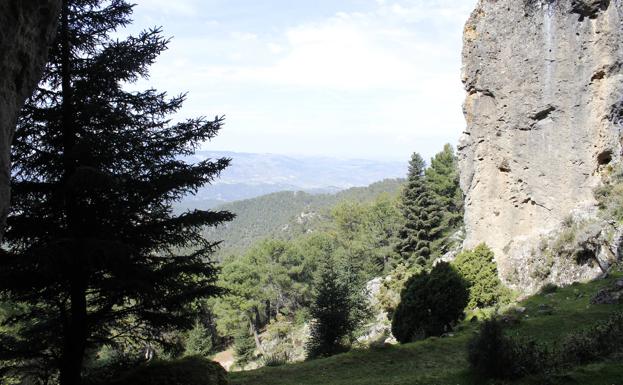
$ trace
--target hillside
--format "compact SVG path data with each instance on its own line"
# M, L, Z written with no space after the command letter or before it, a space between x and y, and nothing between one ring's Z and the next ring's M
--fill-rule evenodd
M232 385L351 385L415 385L473 385L487 383L472 376L468 370L467 353L467 344L477 329L477 323L466 321L458 327L458 331L453 336L444 338L431 338L410 344L350 352L328 358L284 366L230 374ZM619 273L605 280L600 280L584 284L578 284L559 289L554 293L537 295L519 303L525 309L518 324L509 327L507 331L509 335L533 338L550 347L569 333L585 329L598 321L607 319L615 312L623 310L623 305L592 305L589 300L602 288L611 285L623 276ZM574 384L591 385L620 384L623 377L623 368L619 358L606 358L584 366L567 368L552 375L534 377L512 382L514 384ZM542 309L552 309L546 313Z
M280 191L304 191L310 193L333 193L353 187L364 186L388 178L401 178L407 173L406 162L368 160L356 159L342 159L323 157L288 156L273 154L257 154L220 151L200 151L185 160L195 162L206 159L231 158L231 164L213 183L200 189L196 195L187 197L178 205L178 209L198 208L205 209L212 208L224 203L253 198Z
M355 187L333 194L314 194L298 191L285 191L274 193L251 199L220 205L215 209L229 211L237 215L234 220L216 229L212 228L205 232L205 236L211 240L222 240L221 248L217 254L222 255L243 251L254 243L264 238L271 237L278 239L289 239L314 229L321 223L329 208L342 201L368 202L373 200L381 194L397 195L404 181L400 179L387 179L380 182L374 183L366 187Z

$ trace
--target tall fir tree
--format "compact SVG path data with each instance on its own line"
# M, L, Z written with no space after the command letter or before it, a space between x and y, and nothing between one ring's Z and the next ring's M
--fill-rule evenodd
M463 223L463 194L460 186L459 179L458 160L451 145L446 143L443 150L435 155L431 160L431 165L425 172L426 180L433 196L437 203L441 220L439 227L440 230L432 241L432 254L433 258L439 257L461 241L460 237L455 237L455 235L460 229Z
M129 23L133 6L123 0L64 0L58 31L42 81L24 109L19 121L13 148L13 199L6 237L8 251L0 257L0 296L16 305L16 314L6 322L19 325L16 336L0 335L0 358L16 365L37 362L49 365L57 372L60 385L80 385L85 351L102 345L132 341L157 340L169 329L190 326L195 318L188 306L195 299L217 295L216 268L208 259L215 245L201 237L200 229L233 219L228 212L190 211L177 216L171 209L172 203L212 181L229 163L228 159L207 160L189 165L180 159L193 153L197 146L215 136L221 127L223 118L197 118L173 124L168 117L181 108L185 96L170 97L153 89L128 92L124 86L147 76L149 67L168 44L158 29L151 29L121 41L110 36Z
M353 308L352 297L347 280L342 277L331 255L325 255L320 262L314 287L314 297L310 309L310 314L312 318L310 336L306 348L308 358L326 357L344 351L344 341L355 328L351 312Z
M418 153L414 153L409 163L407 183L402 193L400 205L405 221L404 227L399 231L396 249L404 258L418 264L423 265L429 261L432 253L431 243L439 234L441 221L439 204L435 199L426 181L425 174L425 162Z

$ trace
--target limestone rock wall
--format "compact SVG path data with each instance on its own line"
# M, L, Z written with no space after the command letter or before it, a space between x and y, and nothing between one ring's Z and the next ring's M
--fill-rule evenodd
M531 267L525 264L544 235L557 230L568 216L591 216L596 212L593 191L601 182L601 175L605 169L621 161L623 110L623 0L480 0L465 27L462 78L467 94L464 106L467 128L459 144L461 184L466 196L466 248L484 241L494 250L502 278L513 286L523 289L534 285L523 271ZM587 278L600 272L596 265L577 266L571 275L560 274L559 281Z
M39 79L47 54L49 44L56 30L56 23L62 0L0 0L0 241L10 201L10 147L16 123L16 117L25 100L32 92Z

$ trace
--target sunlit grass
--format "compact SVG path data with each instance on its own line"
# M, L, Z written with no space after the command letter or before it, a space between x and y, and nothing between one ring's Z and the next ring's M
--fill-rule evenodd
M477 328L477 324L464 322L454 337L434 338L406 345L351 352L329 358L271 368L264 368L254 371L231 373L230 380L233 385L349 385L353 384L374 385L430 384L435 385L469 385L482 383L469 374L467 359L467 344ZM601 288L609 285L623 274L616 274L607 279L562 288L550 294L534 296L518 304L526 309L519 324L508 329L509 334L532 338L547 344L553 344L567 333L584 328L609 317L614 311L623 310L623 305L590 305L590 298ZM596 363L572 369L555 377L545 378L528 378L515 383L519 384L573 384L602 385L623 384L623 362L619 359ZM551 308L551 315L543 314L542 308Z

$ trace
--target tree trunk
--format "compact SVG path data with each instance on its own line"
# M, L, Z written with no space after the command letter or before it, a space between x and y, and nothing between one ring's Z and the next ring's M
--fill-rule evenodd
M63 0L60 31L61 56L62 118L63 152L64 179L64 208L66 216L66 225L67 238L72 240L66 253L66 271L70 289L70 313L64 329L64 341L61 360L60 375L60 385L81 385L81 374L87 338L87 305L86 296L88 276L81 253L82 248L79 240L81 231L78 221L79 215L76 197L74 193L71 180L75 173L78 164L73 153L76 142L76 134L72 77L72 62L69 29L69 0Z
M254 325L257 330L258 329L260 328L262 324L260 312L257 306L253 308L254 312L254 318L255 316Z
M66 322L64 333L64 342L61 360L60 375L60 385L80 385L83 360L86 347L87 323L87 316L86 291L84 283L79 279L72 283L71 294L71 300L70 317L69 322Z
M0 5L0 185L0 242L2 241L5 223L9 208L10 196L10 175L11 171L10 156L10 148L19 112L26 98L30 96L40 78L42 69L47 58L49 46L55 35L59 12L61 7L61 0L1 0Z
M262 346L260 341L259 336L256 325L255 326L254 322L250 322L250 328L251 332L253 335L256 346L256 347L260 352L263 355L265 355L265 352Z
M270 300L265 300L265 315L267 322L271 322L270 321L272 317L271 308L271 304Z

